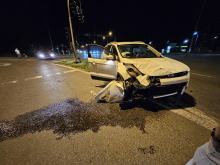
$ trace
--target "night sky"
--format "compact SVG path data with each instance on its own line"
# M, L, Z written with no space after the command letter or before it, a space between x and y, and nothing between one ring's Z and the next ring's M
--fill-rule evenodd
M186 38L189 38L194 30L204 0L138 0L134 1L122 0L113 0L109 1L105 0L82 0L82 7L85 18L85 23L82 24L77 21L73 21L75 26L74 30L79 43L83 43L84 42L80 36L85 33L98 34L104 34L111 30L115 33L118 41L136 40L149 41L153 41L156 47L160 48L168 41L180 42ZM0 52L8 52L12 50L16 47L27 47L31 45L49 46L50 42L48 33L48 29L50 29L53 41L55 46L66 42L64 27L68 26L66 0L16 0L6 1L6 0L0 4L0 17L1 21L0 28L0 34L1 38L0 43ZM220 5L217 0L207 0L198 30L200 32L205 33L211 36L219 35L220 31Z

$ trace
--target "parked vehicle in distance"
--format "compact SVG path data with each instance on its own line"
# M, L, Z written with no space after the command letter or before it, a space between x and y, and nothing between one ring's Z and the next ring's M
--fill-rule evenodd
M189 83L190 77L190 68L186 65L176 60L165 57L159 52L155 49L149 45L148 45L143 42L113 42L104 47L103 48L103 52L100 58L92 54L92 52L89 48L89 67L92 79L107 80L115 80L122 81L124 85L125 89L131 89L132 96L138 94L148 98L156 99L165 97L174 96L181 96L186 90Z

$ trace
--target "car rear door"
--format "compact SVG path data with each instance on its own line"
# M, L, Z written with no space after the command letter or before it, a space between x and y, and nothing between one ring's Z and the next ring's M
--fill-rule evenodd
M110 45L109 45L105 48L101 46L97 45L91 45L88 51L89 56L88 60L89 64L89 68L92 79L105 80L111 80L116 79L117 73L117 61L113 59L108 59L109 56L113 56L110 54L112 46ZM97 50L98 50L100 55L98 57L97 54Z

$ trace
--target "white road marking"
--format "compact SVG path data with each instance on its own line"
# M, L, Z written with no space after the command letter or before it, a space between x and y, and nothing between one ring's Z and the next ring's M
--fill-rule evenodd
M216 78L216 77L208 75L196 73L191 73L191 74L203 77L212 78Z
M206 114L200 110L194 107L190 108L174 109L170 110L170 111L187 119L197 124L198 125L210 130L218 126L218 120L213 118L214 117L210 117ZM153 102L167 109L171 109L173 107L168 106L158 102Z
M68 70L70 71L66 71L62 72L65 73L63 74L75 72L77 70Z
M90 73L86 71L80 70L81 69L74 68L67 66L59 64L55 64L54 62L54 65L56 65L60 67L66 68L77 71L84 73L89 75Z
M15 80L10 82L12 83L13 84L14 84L18 82L19 81Z
M203 112L195 108L188 108L184 109L178 109L172 110L170 111L181 116L201 126L205 128L210 130L216 127L217 125L218 127L218 122L214 119L208 116Z
M37 79L41 79L43 77L41 76L36 76L34 77L30 77L25 79L25 81L33 80Z
M0 67L6 67L11 65L11 63L0 63Z
M59 72L57 72L56 75L61 75L61 73Z
M19 81L17 80L12 80L14 81L5 82L1 83L1 85L14 84L15 84Z
M48 74L47 73L46 77L50 77L52 75Z

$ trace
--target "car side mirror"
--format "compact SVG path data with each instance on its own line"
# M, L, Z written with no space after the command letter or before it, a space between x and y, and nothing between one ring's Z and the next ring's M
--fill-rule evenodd
M112 55L107 55L106 58L106 60L116 60L114 56Z

